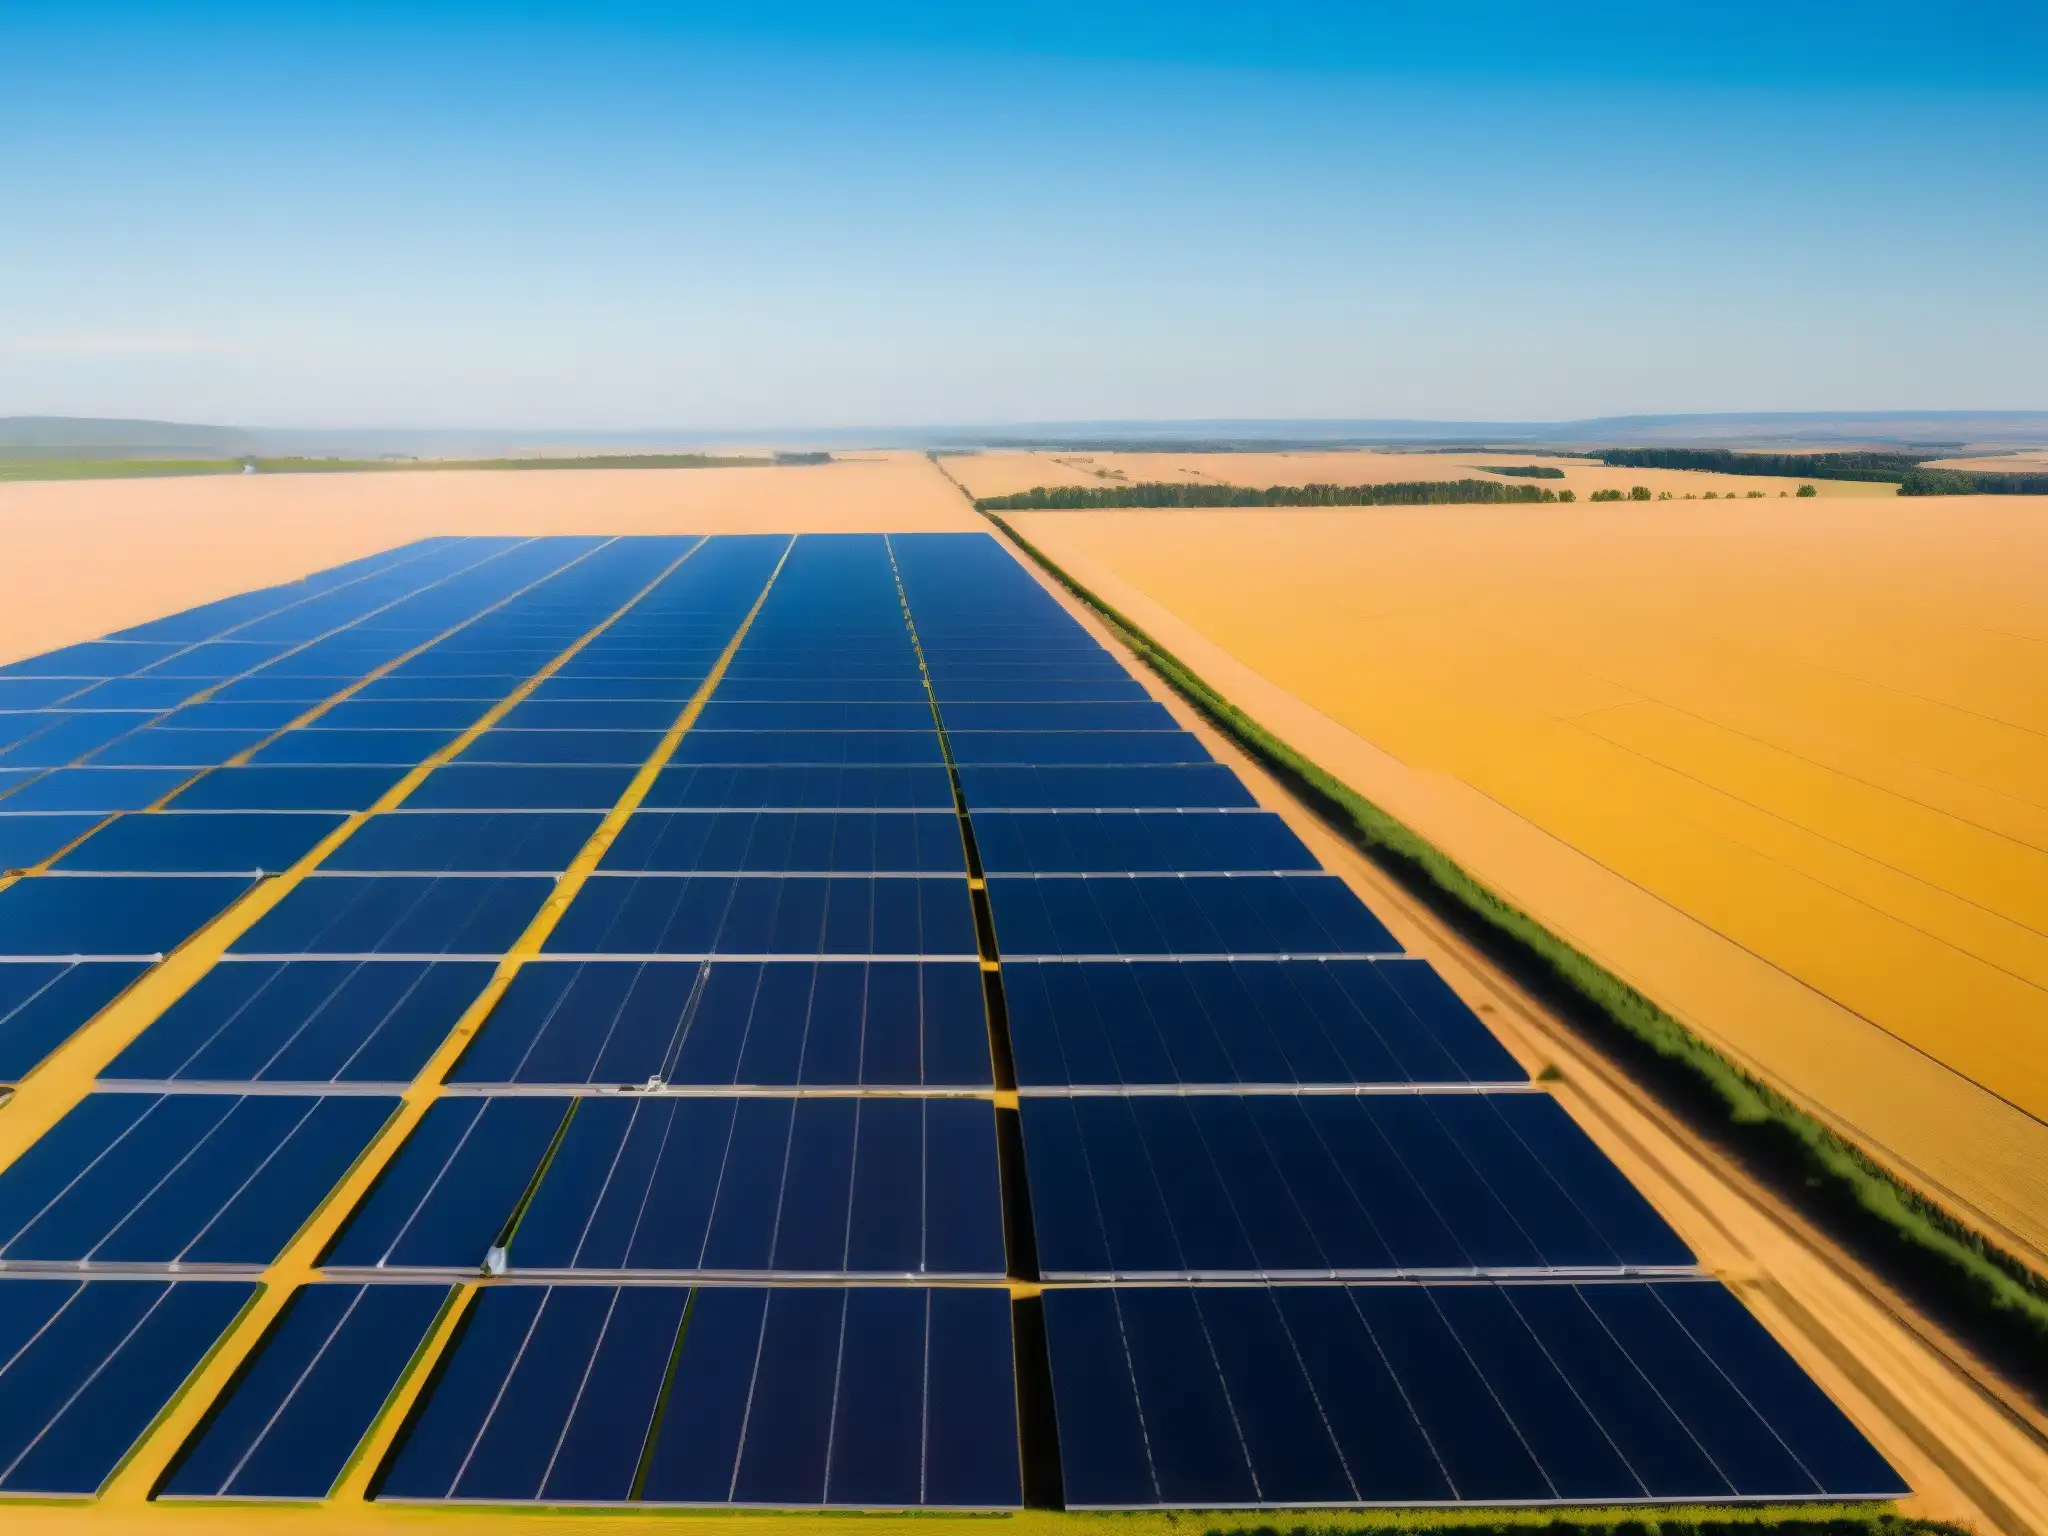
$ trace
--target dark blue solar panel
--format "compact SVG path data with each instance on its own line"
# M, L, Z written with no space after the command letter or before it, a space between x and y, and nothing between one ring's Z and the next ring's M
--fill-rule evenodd
M65 678L33 678L0 676L0 710L12 711L42 709L88 688L87 684L79 680Z
M909 731L930 733L936 725L929 701L921 696L898 701L795 701L725 700L721 695L708 705L694 728L709 731L784 731L805 733L820 731Z
M382 1125L397 1101L387 1097L104 1093L91 1094L0 1175L0 1259L52 1263L262 1265L274 1259Z
M1207 764L1214 760L1193 734L1175 730L1133 731L949 731L948 741L955 761L962 766L1015 764L1055 766Z
M1320 866L1297 836L1275 815L1232 812L1151 811L1147 812L982 813L974 818L974 830L983 868L990 873L1174 873L1320 870Z
M481 1293L451 1361L396 1456L379 1496L386 1499L587 1503L750 1504L868 1508L1013 1508L1022 1503L1008 1297L995 1290L678 1288L577 1286L498 1288Z
M889 731L823 730L803 731L710 731L694 729L684 737L674 759L677 764L816 765L930 765L944 762L936 730L929 727L922 731L895 730Z
M255 765L393 765L410 767L416 765L453 741L460 732L453 730L347 730L321 729L316 726L290 730L254 754L250 761Z
M585 885L547 940L545 952L560 954L646 954L975 956L977 947L965 880L930 877L691 877L599 875Z
M652 1081L691 1087L989 1087L991 1080L988 1026L979 967L971 963L854 962L566 963L529 964L522 968L451 1076L455 1083L642 1086Z
M211 921L249 889L250 879L210 877L63 876L48 874L24 879L0 892L0 956L144 956L168 953Z
M474 699L421 698L387 698L358 696L340 702L319 717L319 727L336 730L395 730L441 732L458 732L472 726L491 706L484 696Z
M306 705L291 701L234 701L208 700L179 709L159 722L161 729L271 733L281 729L306 712Z
M94 813L78 814L0 814L0 872L17 871L37 865L92 830L103 819Z
M632 782L637 770L631 767L466 765L457 763L437 768L405 799L406 810L461 809L610 810Z
M99 678L129 675L184 649L179 644L118 641L93 641L77 644L44 654L0 665L0 677L76 677Z
M300 1288L230 1391L182 1451L159 1497L317 1499L329 1494L448 1299L449 1288L442 1285L383 1284L375 1286L318 1284Z
M67 768L25 777L0 803L7 813L50 812L108 812L143 809L170 794L192 776L183 769L123 769ZM9 789L10 781L0 777L0 789Z
M1327 875L1249 876L990 878L988 888L999 947L1006 956L1184 956L1366 954L1399 952L1397 943L1340 879Z
M955 806L950 779L944 767L834 766L743 767L671 766L661 770L644 803L648 809L725 809L788 808L812 810L951 810Z
M256 1291L247 1282L28 1279L0 1279L0 1472L0 1490L19 1495L79 1496L97 1494Z
M931 690L946 711L967 703L1138 703L1151 698L1142 685L1126 675L1119 679L1100 677L1083 680L951 680L944 677L934 677Z
M285 643L226 640L197 645L166 658L145 669L148 676L187 678L202 681L220 681L247 673L278 657L290 648Z
M519 937L554 887L552 876L367 876L315 874L298 885L233 946L233 953L252 955L493 955L502 953Z
M641 812L630 818L601 863L603 869L663 873L720 872L780 873L967 873L959 822L953 814L771 812L707 813Z
M1219 763L1129 767L1085 767L979 766L962 763L959 772L962 790L971 811L1014 809L1019 810L1255 809L1257 804L1236 774Z
M1121 701L949 702L942 707L942 718L949 733L1077 731L1099 732L1178 731L1181 726L1161 704L1150 699Z
M57 870L113 872L278 872L291 867L343 821L341 814L183 814L170 812L120 816L56 863Z
M665 705L672 721L701 684L701 677L648 678L575 675L565 676L556 675L543 680L534 689L531 697L535 702L617 701L640 701Z
M1006 1270L993 1110L980 1098L582 1098L509 1247L515 1271L609 1270L754 1274L1000 1276Z
M405 776L406 768L395 766L304 766L219 768L203 775L175 797L168 808L178 810L249 810L358 811L367 809Z
M488 982L495 966L484 962L244 961L217 965L121 1053L102 1074L103 1080L308 1083L410 1083Z
M1527 1076L1485 1026L1421 960L1012 963L1003 972L1017 1082L1023 1087L1270 1086L1424 1083L1513 1083Z
M1022 1111L1042 1271L1049 1277L1278 1275L1317 1276L1385 1271L1445 1271L1688 1266L1692 1255L1548 1095L1268 1095L1026 1098Z
M595 730L524 730L496 729L484 732L458 756L461 763L641 765L652 755L664 739L661 731Z
M335 871L426 872L497 871L556 872L566 870L596 830L603 816L595 812L434 813L404 811L370 817L321 866Z
M663 699L565 699L531 698L512 708L502 723L507 730L642 732L665 733L678 721L683 701Z
M145 676L110 680L90 685L70 681L49 685L72 691L65 702L68 708L79 710L133 710L154 712L174 709L209 686L202 680L154 676Z
M176 730L168 728L135 729L92 755L94 766L115 767L178 767L201 768L222 764L236 754L263 741L270 732L262 729L214 729Z
M1744 1399L1728 1382L1797 1369L1719 1285L1697 1281L1569 1286L1170 1288L1075 1289L1050 1292L1045 1299L1066 1500L1071 1507L1139 1507L1221 1503L1300 1504L1894 1497L1904 1486L1816 1390L1786 1400ZM1675 1320L1694 1310L1729 1329L1704 1349ZM1641 1336L1601 1326L1612 1315L1641 1321ZM1824 1476L1830 1446L1852 1454Z
M925 721L929 723L929 696L920 677L848 679L816 678L787 679L735 677L729 672L720 684L711 707L716 708L734 704L833 703L859 704L876 703L919 706L926 710Z
M148 717L140 713L53 715L48 725L10 745L0 746L0 766L19 768L62 767L79 761L97 749L141 725Z
M0 1082L19 1082L149 968L139 962L31 962L0 965Z

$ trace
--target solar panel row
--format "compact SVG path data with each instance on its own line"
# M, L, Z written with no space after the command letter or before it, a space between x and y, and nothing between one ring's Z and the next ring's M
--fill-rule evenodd
M317 1257L330 1277L299 1289L167 1469L159 1497L322 1499L374 1434L373 1497L404 1500L1010 1509L1023 1501L1017 1361L1049 1378L1060 1475L1071 1506L1848 1496L1891 1492L1897 1480L1727 1293L1709 1282L1595 1277L1689 1271L1684 1246L1455 996L989 538L439 541L318 583L294 605L239 599L0 676L0 709L47 710L116 683L168 690L171 667L219 671L225 685L123 752L180 757L196 735L241 742L202 767L7 769L0 724L0 844L39 872L0 893L0 1061L21 1076L144 967L266 872L332 844L283 899L105 1069L102 1085L0 1175L0 1271L0 1310L1 1492L94 1492L250 1297L247 1281L168 1276L259 1269L283 1253L409 1090L432 1100ZM453 572L342 627L337 606L409 566ZM687 732L684 712L756 605L729 667ZM121 1382L121 1410L81 1419L74 1407L104 1378ZM403 801L333 834L411 773ZM7 809L41 785L49 828ZM415 1372L421 1395L402 1424L388 1404ZM1014 1278L1044 1282L1044 1302L1010 1300ZM379 671L308 725L291 722ZM85 1264L148 1278L77 1280Z

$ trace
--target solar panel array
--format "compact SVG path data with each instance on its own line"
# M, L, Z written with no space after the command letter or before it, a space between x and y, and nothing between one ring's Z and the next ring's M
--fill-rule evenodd
M1448 988L990 538L922 535L431 541L0 670L0 1019L0 1075L53 1123L0 1172L0 1495L93 1495L219 1346L238 1364L157 1465L156 1498L323 1499L373 1450L365 1492L383 1501L1005 1509L1040 1500L1104 1507L1889 1496L1898 1479ZM170 952L191 972L129 992Z

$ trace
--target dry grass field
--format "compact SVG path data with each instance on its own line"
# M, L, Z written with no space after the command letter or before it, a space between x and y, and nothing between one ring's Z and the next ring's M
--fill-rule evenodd
M977 498L1012 494L1041 486L1104 486L1150 482L1258 486L1314 484L1375 484L1417 480L1502 479L1503 483L1534 483L1555 490L1571 489L1582 502L1595 491L1647 486L1654 493L1746 499L1754 492L1770 499L1797 492L1798 479L1666 470L1609 468L1593 462L1517 449L1472 453L1410 453L1357 450L1251 453L994 452L946 458L946 468ZM1887 483L1815 481L1819 497L1892 497L1896 487ZM1525 482L1487 474L1483 466L1518 467L1532 464L1562 469L1564 478Z
M2048 597L2048 499L1976 498L1641 508L1449 508L1322 512L1039 513L1017 517L1019 529L1283 738L1435 841L1495 888L1900 1168L2039 1258L2048 1252Z
M432 535L780 531L961 530L983 526L919 455L876 453L808 467L276 475L0 484L0 660L15 659Z

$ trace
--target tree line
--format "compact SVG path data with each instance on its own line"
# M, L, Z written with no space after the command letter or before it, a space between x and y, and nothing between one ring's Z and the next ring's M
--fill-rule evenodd
M1867 451L1851 451L1805 454L1749 453L1723 449L1621 448L1601 450L1591 456L1610 467L1652 468L1707 471L1727 474L1797 478L1808 477L1875 482L1900 480L1936 455Z
M1452 481L1412 481L1357 485L1313 484L1300 486L1278 485L1263 488L1197 483L1143 482L1129 485L1039 487L1011 495L977 498L976 507L983 511L1157 508L1376 506L1574 502L1573 491L1468 479Z

